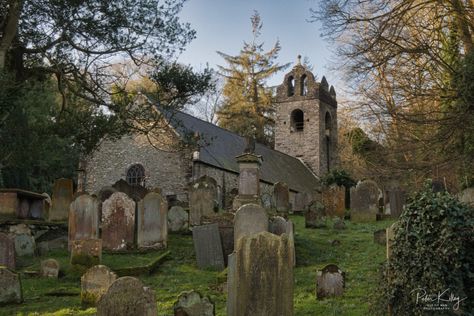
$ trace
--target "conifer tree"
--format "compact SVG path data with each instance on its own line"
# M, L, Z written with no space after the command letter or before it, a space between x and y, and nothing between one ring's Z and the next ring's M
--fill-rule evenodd
M219 66L220 74L224 76L225 82L223 89L223 103L217 114L220 126L244 136L253 137L260 143L271 144L273 140L273 128L274 124L273 113L273 95L271 89L266 86L266 80L279 71L287 67L288 65L279 65L276 60L281 47L278 40L268 52L264 52L263 43L258 42L262 27L261 17L257 11L251 17L253 38L251 42L244 42L244 46L238 55L234 56L221 52L217 52L226 61L227 67Z

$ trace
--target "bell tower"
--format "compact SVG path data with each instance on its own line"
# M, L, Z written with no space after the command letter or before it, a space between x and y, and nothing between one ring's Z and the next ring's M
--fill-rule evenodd
M337 104L334 86L329 87L327 80L323 75L321 82L316 82L314 75L301 64L301 56L298 56L298 61L291 71L285 75L283 83L277 88L275 134L275 149L287 154L301 159L316 175L321 176L325 174L337 164Z

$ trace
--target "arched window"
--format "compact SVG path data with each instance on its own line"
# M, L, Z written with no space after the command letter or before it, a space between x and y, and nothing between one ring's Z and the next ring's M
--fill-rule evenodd
M294 86L295 86L294 78L293 76L289 76L287 80L288 92L288 96L293 96L294 94L294 88L295 90Z
M307 95L308 91L307 81L307 77L306 74L303 74L301 78L300 85L300 95L305 96Z
M127 173L126 180L129 185L136 186L141 185L139 186L144 186L145 182L145 171L144 167L140 164L133 164L127 171Z
M326 150L326 157L327 169L328 173L330 171L331 161L331 145L332 147L331 139L332 121L329 112L326 112L325 119L325 130Z
M303 111L299 109L296 109L291 112L291 130L299 132L304 130L304 115Z

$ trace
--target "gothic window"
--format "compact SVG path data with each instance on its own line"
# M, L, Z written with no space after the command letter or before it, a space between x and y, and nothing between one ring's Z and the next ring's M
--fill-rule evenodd
M294 131L299 132L304 130L304 115L303 111L299 109L296 109L291 112L291 131Z
M325 119L325 131L326 151L326 157L327 169L328 173L330 171L331 159L331 145L332 147L331 138L331 132L332 126L331 117L329 113L330 112L326 112Z
M287 81L288 91L288 96L293 96L294 94L295 85L294 78L295 77L292 76L288 77Z
M305 73L304 75L302 75L300 83L300 87L301 91L300 90L300 95L305 96L307 95L308 91L307 81L307 77Z
M140 164L134 164L128 169L126 179L127 183L133 186L137 186L139 185L144 186L145 178L145 172L144 167Z

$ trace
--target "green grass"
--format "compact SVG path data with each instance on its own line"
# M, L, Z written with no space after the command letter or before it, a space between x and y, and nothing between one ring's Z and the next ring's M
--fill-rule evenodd
M333 230L331 221L326 229L304 229L304 218L300 216L292 216L295 225L295 239L297 262L295 270L294 305L295 315L326 315L368 315L370 295L374 290L376 282L378 266L385 260L385 248L373 242L373 232L390 225L389 221L366 224L352 224L346 220L347 229L341 231ZM216 305L216 315L225 315L226 297L219 272L199 270L196 265L191 235L169 235L168 249L171 253L166 261L151 275L143 275L139 277L145 284L151 286L155 291L158 305L159 315L173 315L172 306L181 292L193 289L209 296ZM26 276L22 278L23 291L25 302L20 305L12 305L0 307L0 315L95 315L95 309L91 308L85 310L81 309L79 294L80 288L80 276L70 269L68 263L69 259L67 251L52 252L46 257L31 259L31 265L24 270L39 270L39 261L48 258L55 258L60 262L64 275L59 279L48 279ZM346 288L343 297L318 300L315 296L316 271L331 263L337 264L346 274ZM140 266L148 264L165 251L142 254L104 254L102 262L113 270L131 266ZM63 292L73 296L47 296L52 292ZM330 242L336 239L340 241L340 245L332 246Z

